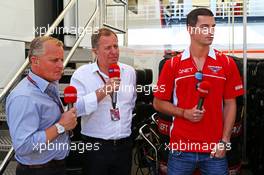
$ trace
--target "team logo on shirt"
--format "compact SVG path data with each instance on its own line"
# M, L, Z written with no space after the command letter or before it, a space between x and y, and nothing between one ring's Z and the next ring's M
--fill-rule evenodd
M222 68L221 66L211 66L209 65L208 67L211 71L215 73L219 72Z
M193 71L193 70L192 66L191 68L179 69L178 73L181 74L185 73L189 73Z

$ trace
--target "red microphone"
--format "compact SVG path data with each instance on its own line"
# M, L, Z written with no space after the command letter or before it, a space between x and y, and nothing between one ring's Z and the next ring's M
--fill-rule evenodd
M211 86L210 82L206 81L202 81L197 89L199 93L199 99L197 107L198 110L202 110L202 108L204 101L205 98L209 93Z
M120 78L120 67L116 64L111 64L109 67L108 71L109 75L109 78L114 78L115 77Z
M120 78L120 67L116 64L111 64L108 69L109 77L110 78ZM113 108L115 109L116 108L117 98L117 94L114 90L112 97Z
M75 87L73 86L67 86L64 90L64 101L67 105L68 103L68 109L72 108L74 103L77 101L77 91Z

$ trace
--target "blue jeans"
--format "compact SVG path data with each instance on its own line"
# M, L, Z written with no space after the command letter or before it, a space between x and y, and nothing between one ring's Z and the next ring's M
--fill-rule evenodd
M204 175L228 175L228 166L226 157L222 158L210 158L210 154L208 153L190 153L192 152L171 151L169 155L168 166L168 174L166 175L192 175L195 169L199 168L201 173Z

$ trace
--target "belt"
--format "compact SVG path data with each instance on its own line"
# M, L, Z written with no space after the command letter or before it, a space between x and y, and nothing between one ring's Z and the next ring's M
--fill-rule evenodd
M64 159L62 160L52 160L44 164L29 165L25 165L18 162L18 166L29 168L33 168L31 169L36 168L55 168L65 166L65 162Z
M103 144L115 145L119 145L129 143L131 142L131 138L130 136L125 138L118 139L114 139L113 141L113 139L107 140L99 138L96 138L88 136L82 135L83 140L86 142L90 142L94 143L97 142Z

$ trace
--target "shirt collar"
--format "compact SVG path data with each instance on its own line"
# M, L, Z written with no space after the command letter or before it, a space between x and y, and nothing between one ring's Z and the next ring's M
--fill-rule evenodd
M185 48L182 54L181 60L185 60L189 58L190 58L190 51L188 46L186 49ZM208 56L214 59L215 61L216 59L216 55L214 49L211 47L210 46Z
M104 78L109 78L107 75L100 71L99 67L97 63L98 62L94 62L93 64L92 62L92 72L94 73L98 71ZM117 63L120 68L120 72L123 72L124 70L124 68L118 63Z
M49 82L46 80L35 74L30 70L28 75L36 84L40 90L44 93L49 84L50 83L54 84L56 87L57 89L58 85L58 81L50 82Z

